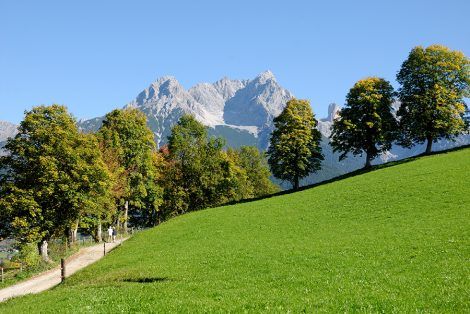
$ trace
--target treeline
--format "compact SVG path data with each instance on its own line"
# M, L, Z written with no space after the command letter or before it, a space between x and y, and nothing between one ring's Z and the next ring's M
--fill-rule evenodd
M101 230L111 224L126 234L129 223L137 227L147 227L154 226L170 217L187 212L243 199L258 197L276 192L280 189L271 182L269 169L264 155L255 146L224 150L224 140L220 138L209 138L205 127L192 116L184 115L173 128L167 145L157 150L153 135L147 124L145 115L137 109L115 110L106 115L101 128L94 134L85 134L79 131L75 121L63 105L37 106L26 113L15 138L9 139L5 147L9 155L1 158L0 165L4 172L1 176L0 193L0 237L12 237L18 241L20 250L24 251L31 250L31 244L37 245L37 250L44 260L48 259L48 242L54 238L66 238L71 246L77 239L77 230L93 235L97 242L102 240Z
M286 105L282 113L274 119L274 128L266 156L254 147L243 147L239 149L224 149L224 139L207 136L207 128L190 115L183 115L172 129L166 145L157 150L153 135L147 126L144 114L136 109L115 110L106 115L101 128L94 134L84 134L78 130L76 122L62 105L39 106L26 113L15 138L9 139L5 147L9 155L0 158L0 166L4 172L0 177L0 237L14 237L23 249L36 245L39 253L47 260L47 244L53 237L66 237L69 243L76 241L77 229L93 235L96 241L102 241L101 229L112 224L127 233L128 224L141 227L154 226L171 217L191 211L270 194L279 190L271 181L270 175L291 183L294 189L298 188L301 179L321 169L323 157L320 144L321 136L309 101L292 99ZM468 108L463 100L470 95L470 61L464 54L436 44L427 48L415 47L398 72L397 80L401 85L397 92L384 78L371 77L358 81L347 94L345 106L333 122L331 142L334 151L341 152L340 160L350 155L366 154L365 167L370 167L373 159L396 143L405 147L427 142L426 153L432 152L432 143L442 138L450 139L468 130ZM392 110L392 105L398 99L401 105L396 116Z

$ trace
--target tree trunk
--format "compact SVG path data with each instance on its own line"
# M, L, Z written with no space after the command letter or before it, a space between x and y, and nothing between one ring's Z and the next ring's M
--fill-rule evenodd
M299 179L298 175L295 175L294 178L293 185L293 189L296 190L299 188Z
M152 209L153 215L151 216L153 216L152 220L153 226L159 225L158 224L158 213L156 209L154 208Z
M77 219L74 226L73 227L72 233L72 237L74 244L77 240L78 234L78 229L79 223L78 219Z
M77 237L77 232L78 226L76 230L75 226L70 226L65 230L68 246L70 248L76 243Z
M366 169L371 168L371 165L372 157L370 153L366 153L366 160L365 167Z
M66 244L67 244L66 246L67 248L71 248L73 244L73 231L71 227L67 227L65 230Z
M95 242L101 242L102 240L102 226L101 221L99 221L96 232L95 237Z
M120 213L118 213L118 217L116 218L116 222L115 224L118 230L122 230L121 217Z
M123 226L123 230L124 234L127 234L128 228L127 219L128 221L128 201L126 201L125 204L124 219Z
M433 140L432 136L428 136L427 139L427 144L425 154L430 154L432 152L432 148Z
M48 254L48 244L46 240L42 240L42 241L38 243L38 252L41 257L43 260L43 261L47 262L49 261Z

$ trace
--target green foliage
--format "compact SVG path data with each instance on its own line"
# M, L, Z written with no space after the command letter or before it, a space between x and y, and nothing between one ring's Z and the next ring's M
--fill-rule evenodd
M89 190L83 193L89 197L85 198L80 210L78 220L80 223L80 227L84 229L93 230L103 217L109 216L112 211L113 204L111 188L111 175L107 168L100 150L98 140L94 134L80 134L80 145L74 150L84 157L81 165L83 180L89 181Z
M241 146L238 150L230 149L226 152L233 163L234 173L241 190L238 194L240 199L256 198L275 193L279 191L279 187L274 184L270 179L271 175L265 154L260 152L255 146Z
M465 113L468 109L463 99L470 96L470 61L462 52L449 50L446 46L433 45L426 48L416 47L411 51L397 75L397 80L401 85L399 96L401 104L398 114L400 119L401 133L400 144L406 147L427 141L427 153L431 152L432 143L442 138L450 139L463 132L468 126L465 120Z
M366 153L366 167L370 167L370 162L381 153L390 149L397 135L397 122L391 111L391 106L394 100L394 92L393 88L389 82L381 78L374 77L370 77L359 81L351 88L346 98L346 106L341 110L339 118L334 121L332 129L331 142L334 152L341 151L340 160L346 158L348 153L355 155Z
M160 222L180 213L188 212L187 193L184 187L178 184L183 181L180 164L169 158L169 152L166 145L163 149L162 155L164 158L164 162L159 168L162 174L161 179L159 182L163 189L163 203L159 214Z
M153 227L157 222L157 215L162 197L162 189L155 184L158 176L155 160L155 144L151 130L147 127L145 114L134 108L120 110L115 110L107 114L97 135L100 141L100 147L109 170L112 174L112 188L115 204L121 208L120 220L125 220L126 215L123 211L124 203L129 200L131 216L135 219L134 223Z
M22 262L25 269L33 267L33 268L38 266L41 262L40 256L38 254L37 246L33 243L24 243L26 244L22 244L19 248L19 253L14 259Z
M423 158L298 192L262 200L200 211L178 217L133 237L103 259L71 277L63 284L49 291L0 303L0 313L55 312L73 312L80 308L90 312L194 312L237 312L344 313L354 312L415 313L464 313L470 307L468 275L468 261L470 257L470 196L466 182L470 181L470 149Z
M146 195L143 200L144 207L140 211L140 218L134 220L138 226L154 226L160 222L161 220L160 210L163 203L163 187L157 184L161 177L161 173L162 172L158 171L160 165L164 162L163 157L159 154L157 152L153 151L151 155L151 172L149 176L145 185Z
M3 236L13 236L21 245L49 240L52 236L61 236L85 213L93 212L102 206L108 191L108 174L101 159L96 141L93 137L79 133L74 120L68 113L64 106L53 105L35 107L27 113L20 125L18 134L13 139L9 139L5 147L10 155L1 158L1 165L6 171L1 180L0 215L2 219L0 231Z
M208 137L207 128L190 115L184 115L173 128L168 140L168 146L160 150L166 162L162 170L161 183L165 188L165 198L162 215L162 220L172 216L199 209L216 206L229 202L265 195L277 191L276 186L269 181L270 174L263 155L254 147L243 147L238 150L230 149L223 151L224 141L220 138Z
M271 136L270 142L270 146L267 153L269 157L268 161L274 176L282 180L288 181L292 183L294 189L299 188L299 180L320 169L323 158L320 145L321 138L321 134L316 128L317 122L311 109L309 101L303 100L291 99L287 104L282 113L274 119L274 130Z
M33 191L29 190L22 190L15 187L14 185L9 184L4 186L4 188L0 202L0 225L1 223L0 233L2 238L13 236L22 244L35 243L43 239L47 232L43 226L45 222L45 217L43 216L42 209L35 200Z
M225 142L220 138L208 138L206 127L199 122L191 115L183 115L178 122L172 129L172 133L168 138L168 153L167 158L171 166L165 177L166 189L166 206L176 206L169 210L177 214L222 204L226 199L227 195L224 186L227 169L224 165L225 161L222 154L222 148ZM180 198L176 201L174 197Z

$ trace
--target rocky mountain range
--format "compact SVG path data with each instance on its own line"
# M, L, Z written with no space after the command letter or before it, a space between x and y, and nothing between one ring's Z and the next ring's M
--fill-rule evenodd
M214 83L200 83L186 90L174 77L168 76L158 79L140 93L129 103L124 107L134 107L144 112L148 120L148 124L155 136L155 140L159 146L164 144L173 126L184 113L192 114L202 123L207 126L211 136L223 136L227 142L227 146L236 147L243 145L254 145L263 150L267 149L270 135L273 129L273 118L280 114L288 100L292 98L293 94L279 84L271 71L265 71L253 79L249 80L236 80L225 77ZM318 182L362 167L364 162L362 156L350 157L342 161L338 161L339 154L333 152L329 144L330 128L340 109L337 104L330 104L327 117L318 121L318 128L323 136L322 146L325 157L321 171L304 180L303 184ZM404 149L395 145L390 151L376 159L374 163L381 163L387 161L404 158L420 153L425 149L421 144L411 149ZM470 135L465 135L457 138L456 142L446 141L439 141L435 146L436 150L449 148L470 143ZM79 121L79 127L85 131L96 131L101 125L102 117ZM1 123L0 128L0 141L13 134L15 127L7 123ZM398 110L399 104L395 103L393 109Z
M169 76L160 78L154 82L125 107L135 107L145 113L148 119L148 124L154 133L156 142L160 145L164 144L173 126L184 113L192 114L202 123L209 127L210 135L222 136L226 138L228 146L255 145L263 149L267 148L269 135L272 129L272 119L280 114L287 101L293 97L291 93L279 85L270 70L262 73L252 80L233 80L226 77L212 84L208 83L200 83L187 90L173 77ZM102 117L79 122L81 128L88 131L98 129L101 124Z

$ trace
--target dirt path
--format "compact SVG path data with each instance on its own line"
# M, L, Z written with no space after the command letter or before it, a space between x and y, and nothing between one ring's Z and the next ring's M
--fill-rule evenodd
M23 295L38 293L51 288L57 285L61 282L61 271L60 266L32 278L14 285L0 290L0 303L10 298ZM80 251L66 260L66 278L83 268L93 263L103 257L103 244L98 244L96 245L80 249ZM108 252L120 244L120 240L113 243L106 243L106 252Z

